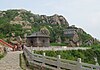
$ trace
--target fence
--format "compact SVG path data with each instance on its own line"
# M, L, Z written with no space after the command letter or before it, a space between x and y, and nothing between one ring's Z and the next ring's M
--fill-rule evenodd
M64 59L60 59L60 55L57 56L57 58L51 57L46 56L44 52L43 55L36 54L32 53L31 49L29 49L29 48L25 46L23 51L27 60L28 60L29 64L32 63L30 64L35 64L40 66L43 67L48 68L54 70L64 70L68 69L73 70L100 70L100 66L98 66L90 64L82 63L80 58L77 59L77 61L66 60Z
M73 47L61 46L52 46L48 47L32 47L31 49L39 51L40 50L45 50L43 51L48 50L55 50L53 51L62 50L81 50L79 49L83 50L92 49L89 47Z

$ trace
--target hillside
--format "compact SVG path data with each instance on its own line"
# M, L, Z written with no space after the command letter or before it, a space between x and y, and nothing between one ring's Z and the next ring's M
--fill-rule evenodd
M82 28L78 28L74 26L75 25L70 26L66 19L61 15L53 14L55 15L50 16L35 14L30 11L29 11L22 9L13 9L15 10L0 11L0 38L1 38L9 42L11 41L15 41L17 37L18 38L21 38L22 40L28 35L34 32L40 31L43 28L45 28L49 30L50 34L50 41L52 44L53 45L60 45L75 46L90 46L94 44L98 44L99 42L89 34L86 33Z

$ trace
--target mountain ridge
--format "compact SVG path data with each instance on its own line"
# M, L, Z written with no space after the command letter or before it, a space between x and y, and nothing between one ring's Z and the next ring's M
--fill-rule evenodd
M41 30L41 28L46 27L50 32L50 42L53 43L59 43L59 44L63 43L69 46L79 46L83 45L85 46L90 45L88 46L98 43L98 40L94 38L89 34L86 33L83 29L79 28L78 28L74 25L70 26L68 22L65 17L64 17L61 15L55 14L52 16L41 15L37 14L31 13L31 11L29 11L22 9L15 9L11 10L12 9L5 11L0 11L0 31L1 35L0 38L7 37L5 38L10 38L6 40L12 40L12 36L16 37L19 36L22 38L27 34L31 34L32 32L36 32ZM8 32L5 30L8 29ZM13 41L15 39L14 37ZM71 32L68 32L69 31Z

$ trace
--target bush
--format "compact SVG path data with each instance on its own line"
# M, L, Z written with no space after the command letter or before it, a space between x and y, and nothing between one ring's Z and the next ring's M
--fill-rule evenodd
M4 57L4 55L2 54L0 54L0 59Z
M66 46L66 44L64 43L58 44L60 43L50 43L51 46Z

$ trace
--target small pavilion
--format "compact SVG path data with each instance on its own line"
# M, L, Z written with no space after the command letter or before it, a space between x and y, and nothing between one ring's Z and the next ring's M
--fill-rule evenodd
M26 43L28 47L32 47L30 46L35 47L48 47L50 42L49 41L49 36L45 34L44 34L41 32L36 32L32 34L33 35L27 36L27 38Z

